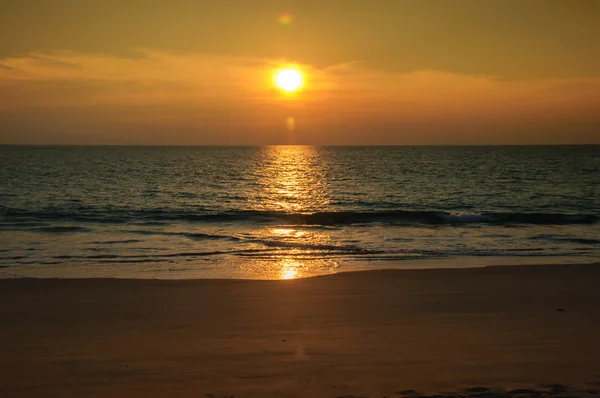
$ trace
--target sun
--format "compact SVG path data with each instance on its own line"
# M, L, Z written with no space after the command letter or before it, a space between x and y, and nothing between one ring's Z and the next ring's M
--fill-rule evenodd
M289 93L293 93L301 89L304 83L304 77L301 71L295 68L286 68L277 71L274 76L274 82L275 86L284 92Z

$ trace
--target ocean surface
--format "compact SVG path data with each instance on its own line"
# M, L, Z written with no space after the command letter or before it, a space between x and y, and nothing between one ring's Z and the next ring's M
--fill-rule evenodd
M240 147L34 147L0 146L0 277L115 277L177 279L210 277L268 279L293 278L360 269L482 266L492 264L600 262L600 146L494 147L322 147L300 146Z

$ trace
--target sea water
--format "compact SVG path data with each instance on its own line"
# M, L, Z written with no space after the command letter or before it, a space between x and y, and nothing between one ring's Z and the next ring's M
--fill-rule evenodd
M116 277L182 279L203 277L276 279L309 276L356 269L458 267L498 264L599 262L600 258L600 146L446 147L323 147L299 146L232 147L67 147L0 146L0 276L47 277Z

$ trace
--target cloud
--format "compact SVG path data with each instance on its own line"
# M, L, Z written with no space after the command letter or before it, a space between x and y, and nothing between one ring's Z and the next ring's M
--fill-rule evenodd
M154 141L168 143L280 143L285 121L290 115L296 119L295 141L310 143L386 143L390 144L439 143L530 143L545 139L549 142L597 142L600 119L595 110L600 108L600 79L554 79L513 81L491 76L458 74L446 71L422 70L400 74L378 70L356 61L320 68L298 64L305 72L308 80L305 91L293 98L281 95L272 86L272 71L290 63L286 60L187 53L178 54L152 50L139 50L136 57L126 57L68 52L36 53L18 57L0 59L0 127L5 126L0 136L1 142L14 142L18 130L22 141L27 141L35 128L37 141L44 130L52 142L52 132L70 130L69 137L80 137L82 143L110 140L145 143L150 130ZM96 131L90 141L90 131ZM544 132L552 133L544 139Z

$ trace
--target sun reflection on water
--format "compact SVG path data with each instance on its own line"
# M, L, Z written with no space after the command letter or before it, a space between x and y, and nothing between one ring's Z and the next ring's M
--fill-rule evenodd
M305 212L318 211L330 203L330 198L328 186L326 182L324 162L320 158L320 154L317 148L310 146L272 146L264 148L255 174L261 191L254 196L254 207L261 210L293 212Z
M274 228L269 231L274 235L286 236L291 237L301 237L306 235L305 231L298 230L290 228Z
M297 270L303 266L297 261L289 259L285 259L281 261L281 279L294 279L299 276Z
M320 149L310 146L272 146L263 148L254 175L260 188L250 196L250 205L256 210L282 212L288 214L309 213L327 210L331 197L326 175L326 162L322 161ZM337 266L337 262L327 256L322 248L333 245L327 231L296 225L291 221L286 224L266 227L255 232L272 250L258 258L254 258L248 266L260 273L266 278L291 279L332 272Z

